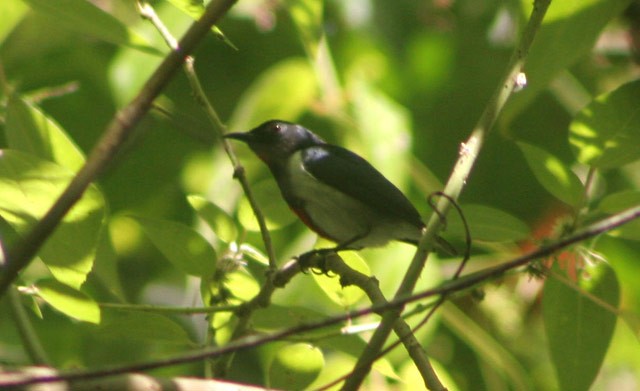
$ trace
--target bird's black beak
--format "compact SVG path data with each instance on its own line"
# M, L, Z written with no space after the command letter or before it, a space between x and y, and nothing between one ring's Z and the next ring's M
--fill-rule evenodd
M233 132L235 133L230 133L223 135L223 138L230 139L234 139L239 140L244 142L248 142L250 138L251 137L249 133L245 133Z

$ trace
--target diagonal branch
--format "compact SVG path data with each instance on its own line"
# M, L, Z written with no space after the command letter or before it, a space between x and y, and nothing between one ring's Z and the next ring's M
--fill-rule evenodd
M594 237L640 218L640 205L611 216L587 227L581 231L492 268L488 268L443 284L439 287L426 290L411 296L389 302L381 306L374 306L311 323L301 324L294 327L262 336L250 335L221 347L211 347L164 359L152 360L136 364L108 367L89 371L85 370L68 372L47 376L36 376L15 380L7 380L0 378L0 388L23 386L32 384L91 379L176 365L224 355L229 353L252 348L305 332L329 326L365 315L387 311L391 308L401 306L431 297L448 295L470 289L478 285L495 279L509 271L526 265L534 260L547 257L562 249ZM283 274L273 280L284 284L300 270L298 264L294 262L276 274Z
M137 96L125 107L115 114L99 141L91 152L86 162L56 201L43 217L22 240L18 241L7 253L6 262L1 270L0 281L0 297L4 294L9 286L17 277L19 272L27 266L70 209L78 202L87 188L106 168L126 140L130 137L138 123L150 109L152 103L172 78L183 63L186 55L191 52L210 30L211 26L221 18L237 0L215 0L210 2L201 18L192 24L179 43L179 49L170 52L147 81Z
M448 196L441 199L437 206L437 212L432 215L404 279L397 291L394 299L398 300L411 295L435 240L437 233L442 227L441 217L446 215L451 206L449 199L457 200L475 163L477 157L488 134L509 97L514 90L516 84L517 76L521 73L527 54L535 36L538 31L551 0L536 0L533 9L531 16L521 39L512 56L504 79L498 86L466 143L462 144L459 158L444 191ZM343 385L343 390L357 390L370 370L372 365L387 339L396 320L402 311L401 306L383 314L382 321L355 366L352 374Z

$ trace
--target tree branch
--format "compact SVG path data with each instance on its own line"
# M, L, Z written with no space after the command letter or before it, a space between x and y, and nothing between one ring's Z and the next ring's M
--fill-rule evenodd
M100 140L91 152L86 162L56 201L43 217L29 232L26 236L9 249L0 277L0 296L2 296L21 270L27 266L67 213L82 196L89 185L103 172L124 143L131 135L135 127L151 107L152 103L172 78L182 64L187 54L191 52L210 30L211 26L223 16L237 0L215 0L210 2L201 18L192 24L179 43L179 49L170 52L147 81L137 96L114 116L104 132Z
M543 19L551 0L536 0L531 15L520 42L513 54L507 69L507 74L494 93L466 143L462 144L459 159L443 192L449 196L441 198L437 205L437 211L431 217L404 279L396 293L394 299L398 300L411 295L435 240L437 234L443 224L441 217L446 215L451 206L449 199L457 200L470 174L483 143L507 100L513 91L518 76L521 72L530 47ZM343 390L358 390L389 335L395 321L400 315L402 308L398 307L386 312L383 316L381 324L372 337L356 364L352 374L346 381Z
M386 304L349 312L342 315L329 318L316 322L304 324L267 335L259 336L251 335L230 343L226 346L208 348L178 356L135 364L123 366L118 366L88 371L78 371L62 373L52 376L35 376L30 378L17 380L0 380L0 387L14 387L32 384L55 382L63 380L83 380L134 372L197 361L207 358L218 357L229 353L252 348L301 333L329 326L365 315L387 311L393 307L399 307L434 296L449 295L455 292L461 292L474 287L479 284L490 281L501 276L508 271L525 265L534 260L549 256L557 251L614 229L640 217L640 205L609 217L598 222L577 233L562 239L552 244L530 252L512 260L492 268L485 269L443 284L439 287L426 290L411 296L392 301ZM300 267L294 263L283 268L284 279L296 274Z

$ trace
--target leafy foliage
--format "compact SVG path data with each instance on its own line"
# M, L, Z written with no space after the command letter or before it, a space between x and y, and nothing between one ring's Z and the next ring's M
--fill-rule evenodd
M234 170L184 76L177 75L98 182L88 188L16 281L22 301L0 300L0 359L15 366L31 364L30 345L41 343L55 368L97 368L177 355L197 346L224 345L239 334L256 336L322 320L372 303L363 290L336 276L296 274L253 307L273 273L253 210L233 177ZM272 117L302 123L329 141L346 146L368 159L407 194L426 219L431 211L427 198L447 180L464 141L488 101L531 10L531 2L423 2L284 0L238 3L195 52L197 74L210 101L230 131L245 131ZM498 123L499 133L488 138L460 202L474 242L466 274L514 258L540 242L552 242L587 227L591 222L639 205L640 85L626 35L638 21L637 5L628 0L554 0L523 68L530 85L511 97ZM46 213L86 160L109 120L135 96L167 51L156 30L138 16L134 2L121 0L0 1L0 247L5 257ZM414 334L433 359L439 376L449 389L606 389L640 373L634 317L640 315L640 291L637 287L640 222L635 220L592 241L585 241L530 269L548 277L544 280L519 272L453 296ZM228 379L275 388L298 389L319 387L350 372L380 318L371 314L232 355L204 370L202 364L162 369L153 374L203 377L226 361ZM236 151L257 202L265 216L279 268L292 257L328 243L319 241L289 211L265 166L243 146ZM347 266L368 276L389 300L402 280L414 251L409 245L394 243L385 248L342 253ZM373 370L380 374L366 388L410 389L423 382L406 350L400 346L375 363ZM207 6L199 0L157 0L151 4L176 38ZM458 260L433 255L418 284L419 291L432 288L452 276ZM444 236L461 249L465 230L461 218L449 215ZM432 303L407 304L407 323L415 328ZM15 305L27 307L27 325L15 315Z

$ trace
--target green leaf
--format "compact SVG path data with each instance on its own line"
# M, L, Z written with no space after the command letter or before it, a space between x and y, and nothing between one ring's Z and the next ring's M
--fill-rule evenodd
M363 296L364 292L357 286L352 286L342 287L339 277L335 276L330 277L324 274L312 273L313 279L327 296L335 303L343 307L350 307L357 303ZM370 275L370 271L368 266L364 260L357 252L351 251L343 251L339 255L346 264L353 269L366 275Z
M42 159L57 163L74 171L78 170L83 165L85 158L81 151L54 120L50 118L37 107L25 101L17 95L12 95L7 106L6 123L5 131L9 147L18 150L34 155Z
M233 131L245 131L269 119L278 118L293 121L308 109L315 97L317 88L315 75L306 59L298 58L292 58L280 62L266 70L244 93L238 102L229 122L229 129Z
M99 324L101 319L100 309L97 303L84 293L52 279L42 280L36 283L37 295L54 308L67 315L75 319L95 324Z
M371 85L361 77L354 77L351 87L354 97L354 113L360 137L357 143L349 139L349 148L356 150L364 148L364 155L399 188L403 188L409 175L411 140L411 122L408 110Z
M181 11L190 16L194 20L198 20L203 13L205 9L204 2L201 0L169 0L169 2ZM211 29L214 35L220 40L232 48L238 51L238 49L219 28L214 25Z
M122 45L157 54L159 51L151 46L146 39L136 33L110 14L106 13L91 2L86 0L58 0L54 1L44 0L23 0L36 12L46 18L53 21L57 24L79 33L83 36L88 35L118 45Z
M412 361L406 361L400 369L399 375L402 382L399 385L398 391L411 391L415 390L415 384L422 384L424 380L421 375L416 366ZM461 391L462 389L457 386L451 373L451 368L448 368L437 361L433 357L429 357L430 362L440 382L445 386L447 391Z
M634 190L620 192L611 194L602 199L598 207L598 209L605 213L610 214L619 213L626 209L640 205L640 191ZM618 228L607 232L606 234L612 236L632 240L640 240L640 220L636 219Z
M99 330L99 334L102 338L118 340L129 340L146 342L155 347L159 344L185 346L190 346L194 345L185 329L175 321L163 315L153 313L132 311L103 310L103 321Z
M134 219L141 224L143 230L150 240L171 263L179 269L188 274L201 277L206 277L212 275L215 271L217 257L215 251L207 241L196 231L192 228L186 225L172 221L139 217L135 216Z
M6 36L8 36L13 29L22 19L28 9L21 1L2 1L0 4L0 15L2 15L2 23L0 23L0 46L1 46Z
M317 347L304 343L298 343L281 347L276 353L270 364L268 374L268 385L270 388L281 389L302 390L314 381L324 366L324 358L322 352Z
M530 230L526 223L512 215L498 209L481 205L463 205L462 209L470 230L472 239L489 242L511 242L525 239L530 236ZM447 217L447 233L454 233L459 236L463 237L464 231L461 219L457 215L451 214Z
M551 194L560 200L574 207L579 205L582 200L584 190L582 184L576 175L568 168L556 157L538 147L521 142L516 143L523 153L528 164L540 184Z
M354 358L359 357L367 344L359 334L341 334L333 337L323 338L318 341L318 345L330 349L334 349L344 353ZM374 369L390 379L399 380L400 379L389 359L385 357L376 360L373 366ZM370 326L376 326L376 324L370 324Z
M536 36L528 55L525 70L528 82L526 88L516 94L508 101L504 111L503 118L508 120L519 113L563 71L575 63L592 50L595 43L601 32L610 20L621 13L624 8L629 4L631 0L563 0L551 2L542 25ZM529 16L534 2L529 0L523 0L523 15Z
M598 206L598 209L605 213L613 214L624 210L630 208L640 205L640 191L636 190L628 190L611 194L603 198Z
M252 192L265 218L268 229L278 229L290 224L296 220L296 216L290 210L280 194L279 190L272 179L267 179L252 186ZM249 231L259 232L260 229L251 206L246 198L242 198L238 207L238 218L242 226Z
M640 80L626 84L611 92L599 96L580 112L570 125L570 133L569 140L571 144L579 162L598 168L615 168L633 162L640 159L640 104Z
M274 304L266 308L255 311L252 320L255 327L260 330L279 330L323 320L326 316L312 309L288 305L284 306ZM343 325L337 324L310 331L304 333L305 337L313 338L322 337L318 339L319 345L327 349L336 350L343 352L351 357L356 358L359 356L366 345L365 341L357 334L342 334ZM373 367L387 377L398 380L399 378L395 372L393 367L387 358L383 358L376 361ZM335 335L330 337L327 335Z
M20 234L24 234L43 216L73 177L73 173L66 168L14 150L1 150L0 155L0 215ZM60 282L78 289L85 280L92 267L97 243L105 215L105 204L101 192L94 186L90 186L81 199L69 212L41 249L38 255Z
M91 280L99 282L102 287L107 290L116 297L124 301L126 296L121 283L121 277L118 270L118 256L113 246L109 230L105 228L101 232L96 251L96 255L91 273Z
M247 302L257 295L260 291L260 286L254 278L246 272L241 270L225 274L224 279L224 285L230 290L234 297L244 302Z
M299 32L306 50L311 58L315 58L319 43L323 35L323 0L287 0L286 3L292 18Z
M546 280L543 293L543 316L545 329L547 334L552 361L557 373L560 389L565 390L588 390L597 375L611 341L617 317L610 308L606 308L595 300L601 301L614 308L618 308L620 288L614 271L606 263L602 262L594 266L588 266L581 275L576 288L568 279L564 273L556 266L551 270L561 278L552 276Z
M215 204L201 196L197 195L188 195L187 200L191 206L197 213L209 226L220 240L226 243L228 243L236 239L238 234L235 224L231 216Z

